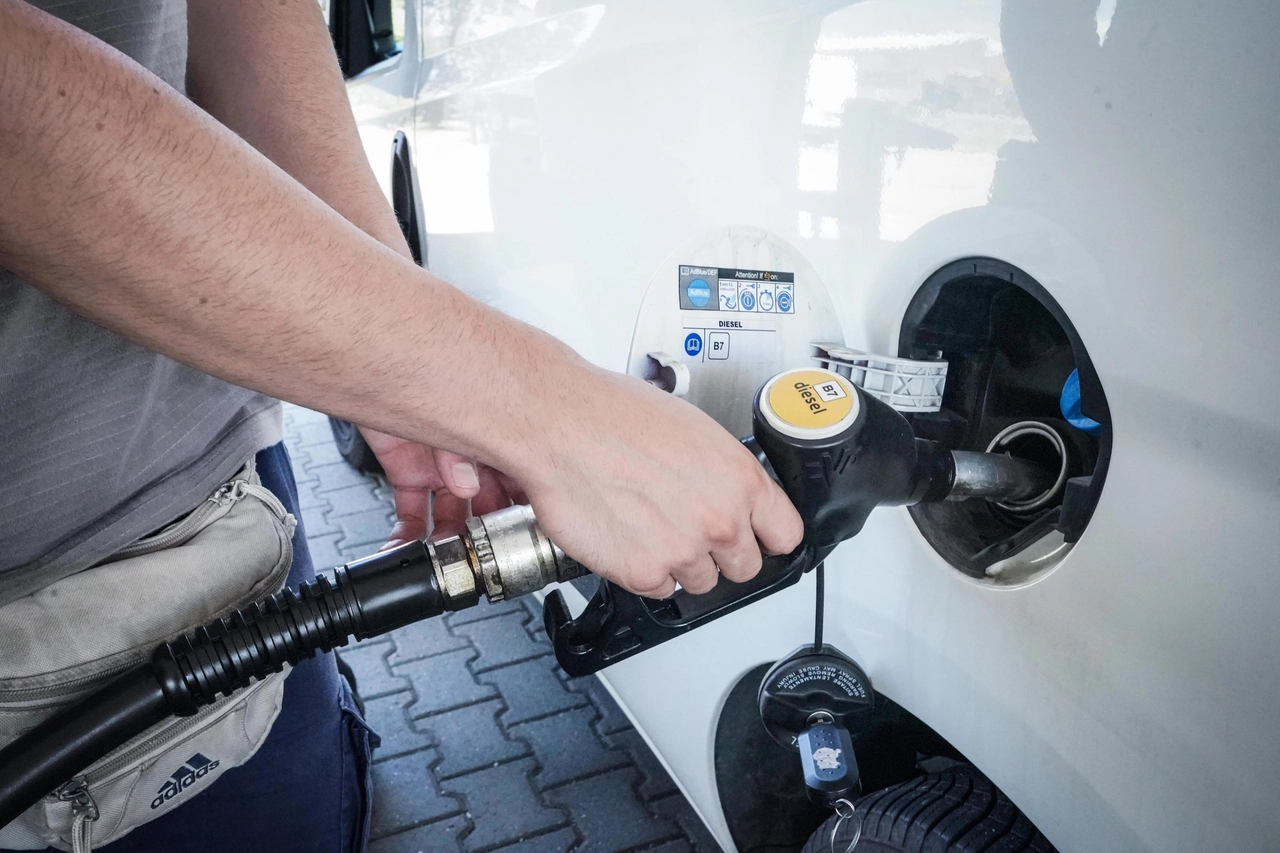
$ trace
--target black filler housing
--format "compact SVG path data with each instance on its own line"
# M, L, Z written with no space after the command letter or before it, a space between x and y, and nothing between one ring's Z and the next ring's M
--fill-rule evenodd
M1080 336L1057 301L1027 273L997 258L973 257L949 263L927 278L910 302L901 327L898 356L913 359L945 359L949 365L941 412L907 416L917 437L933 441L946 450L983 451L999 431L1018 421L1037 420L1056 430L1066 442L1070 476L1059 497L1032 514L1011 513L986 500L923 502L910 508L911 515L930 544L955 567L972 577L985 577L986 568L1022 550L1053 528L1061 532L1067 542L1076 542L1090 520L1103 486L1111 451L1111 416L1102 384ZM1062 388L1073 370L1079 370L1082 413L1102 425L1096 436L1072 427L1062 416L1059 403Z

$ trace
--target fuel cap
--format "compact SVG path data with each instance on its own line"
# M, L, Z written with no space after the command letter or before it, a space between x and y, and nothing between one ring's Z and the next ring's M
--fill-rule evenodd
M778 374L766 383L759 394L759 410L768 425L778 432L792 438L804 440L820 440L839 435L850 427L857 418L860 408L859 396L847 379L831 371L817 368L800 368Z

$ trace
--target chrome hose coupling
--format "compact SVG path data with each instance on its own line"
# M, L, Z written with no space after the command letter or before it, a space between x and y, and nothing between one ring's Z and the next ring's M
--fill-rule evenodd
M445 597L448 610L460 610L476 605L482 592L491 603L507 600L539 590L553 583L566 581L585 575L588 571L553 544L542 531L530 507L517 505L468 519L464 534L427 544L439 586Z

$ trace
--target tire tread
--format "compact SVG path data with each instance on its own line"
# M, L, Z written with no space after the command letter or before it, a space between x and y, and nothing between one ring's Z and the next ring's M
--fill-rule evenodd
M861 818L863 834L856 853L1056 853L1055 849L1006 795L971 765L959 765L948 770L923 776L864 796L855 805ZM834 815L815 832L801 853L830 853L829 839L835 820ZM844 826L837 840L846 842L852 836L852 827Z

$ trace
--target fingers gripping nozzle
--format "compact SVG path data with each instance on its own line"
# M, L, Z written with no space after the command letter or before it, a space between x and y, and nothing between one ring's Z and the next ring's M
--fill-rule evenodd
M695 596L682 591L658 603L601 580L584 611L575 619L559 592L548 593L544 611L546 626L562 669L574 676L589 674L689 631L794 584L843 541L857 535L876 506L903 505L952 497L1023 497L1044 488L1045 476L1032 465L995 454L956 454L917 440L906 417L835 372L816 368L803 368L778 374L758 390L753 403L753 436L743 441L773 472L805 523L803 544L789 555L765 556L759 575L744 584L721 579L712 592Z
M682 591L659 603L602 581L581 615L573 619L563 598L553 591L545 600L545 622L561 667L571 675L587 675L714 620L797 582L840 542L856 534L876 505L909 503L919 489L915 440L906 419L884 403L871 397L835 373L814 368L789 371L774 377L758 391L753 407L755 442L804 521L805 539L792 554L765 556L758 576L742 584L722 578L709 593L694 596Z
M815 548L829 548L859 533L871 511L878 506L910 503L920 488L915 437L904 416L832 371L810 368L787 371L776 376L759 389L753 404L754 439L770 461L780 483L805 521L805 542Z

